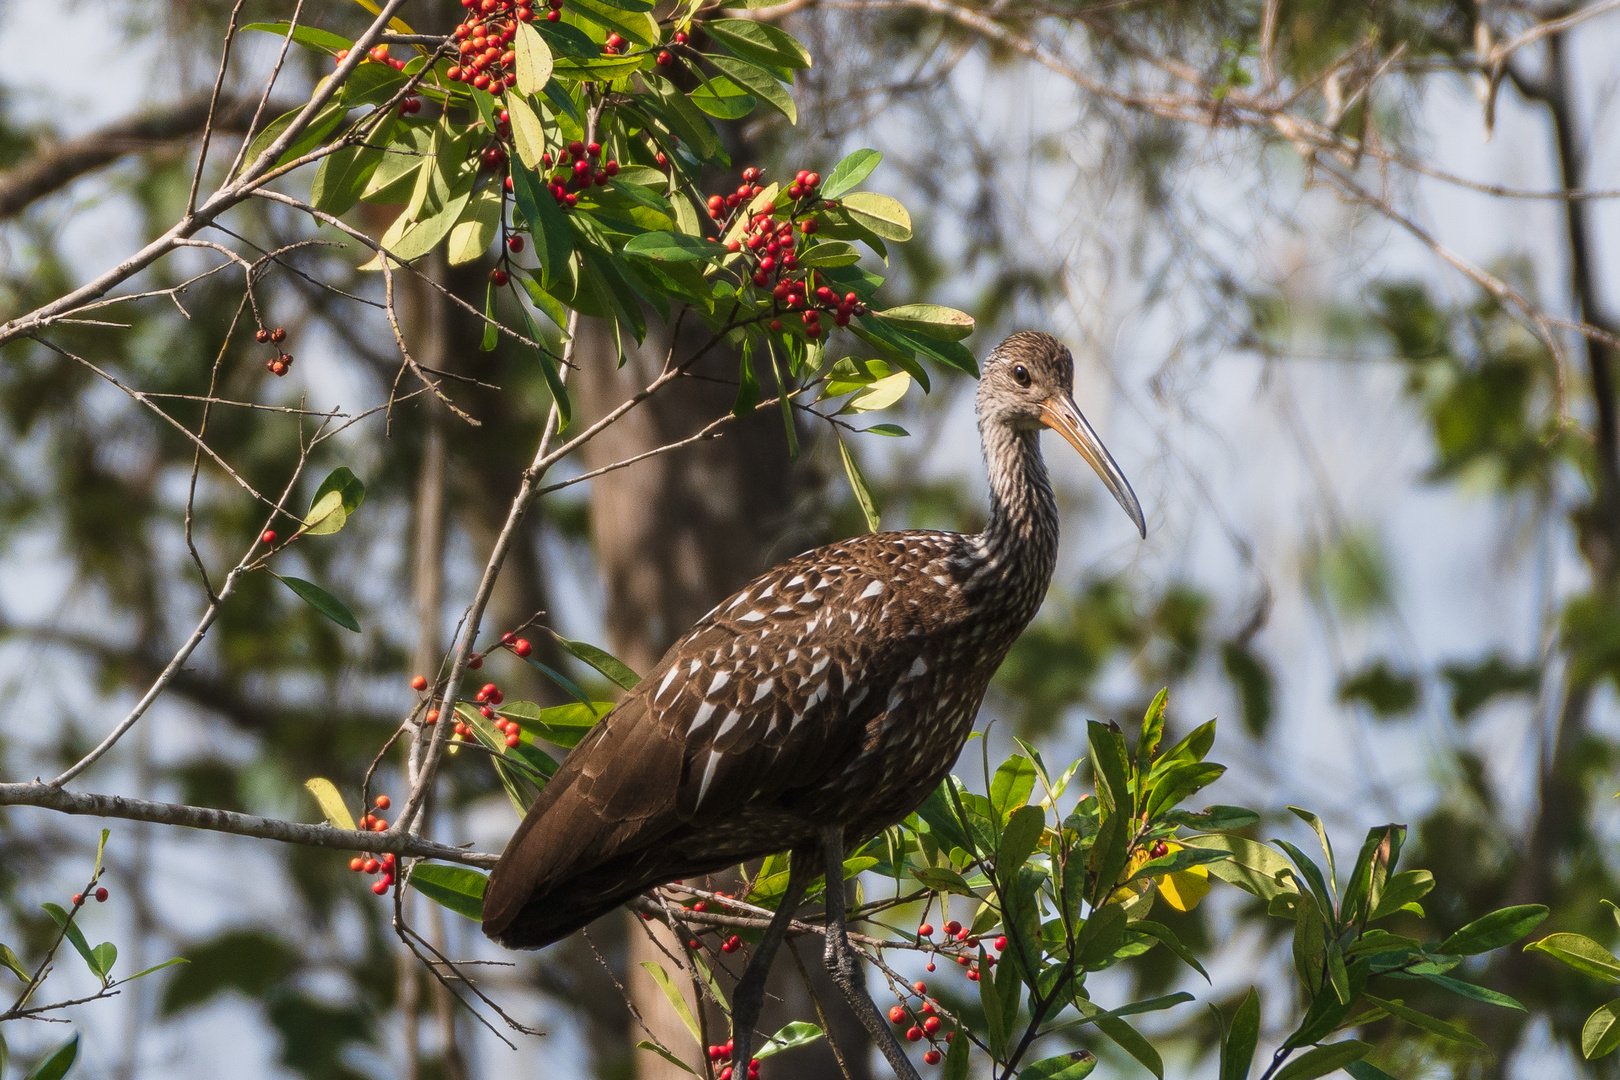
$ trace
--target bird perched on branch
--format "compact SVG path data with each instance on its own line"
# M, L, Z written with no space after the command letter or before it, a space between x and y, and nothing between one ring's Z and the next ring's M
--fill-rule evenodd
M840 882L844 852L908 815L947 775L967 737L990 679L1036 612L1054 575L1059 516L1037 440L1042 427L1057 430L1089 463L1146 537L1143 513L1126 479L1072 400L1073 363L1069 350L1049 334L1025 332L1010 336L987 357L977 394L978 423L990 480L992 515L981 534L915 531L865 535L810 551L762 574L699 621L569 755L530 809L489 878L482 929L505 947L536 948L556 941L650 887L790 850L790 881L778 912L733 995L734 1058L745 1063L769 965L796 906L818 874ZM917 1075L863 987L862 974L844 932L842 889L827 889L827 962L835 981L900 1076Z

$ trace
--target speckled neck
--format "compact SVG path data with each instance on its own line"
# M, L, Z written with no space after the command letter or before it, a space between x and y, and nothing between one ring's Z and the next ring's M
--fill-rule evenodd
M990 482L991 514L986 529L975 538L977 548L984 554L983 573L975 575L975 583L1017 598L1024 624L1033 616L1049 586L1055 569L1058 539L1058 510L1040 449L1036 430L1017 430L1002 422L981 423L981 435Z

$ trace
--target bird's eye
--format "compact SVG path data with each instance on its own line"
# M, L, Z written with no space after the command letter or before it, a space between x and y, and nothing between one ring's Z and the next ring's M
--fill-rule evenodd
M1023 364L1014 365L1013 372L1013 376L1018 385L1025 387L1030 385L1031 379L1027 368Z

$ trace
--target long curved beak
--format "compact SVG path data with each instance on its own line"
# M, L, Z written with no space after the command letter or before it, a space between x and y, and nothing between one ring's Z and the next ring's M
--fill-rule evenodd
M1042 403L1040 418L1042 423L1062 435L1094 469L1105 485L1135 524L1144 540L1147 533L1144 515L1130 484L1100 439L1069 396L1059 391Z

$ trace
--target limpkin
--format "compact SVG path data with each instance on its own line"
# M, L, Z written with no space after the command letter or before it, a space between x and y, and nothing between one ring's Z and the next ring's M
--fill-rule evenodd
M774 852L791 851L787 893L733 994L733 1061L746 1063L770 964L796 907L818 872L839 883L844 852L908 815L947 774L968 736L988 682L1038 608L1055 572L1058 513L1037 440L1042 426L1057 430L1090 464L1146 537L1143 513L1126 479L1072 400L1073 361L1067 348L1049 334L1022 331L997 346L984 365L975 403L991 489L991 519L981 534L915 531L870 534L812 550L761 575L701 619L567 757L524 818L490 877L484 905L484 933L509 948L537 948L556 941L653 886L715 871ZM826 962L839 988L900 1077L917 1075L863 986L863 975L845 934L843 890L826 889Z

